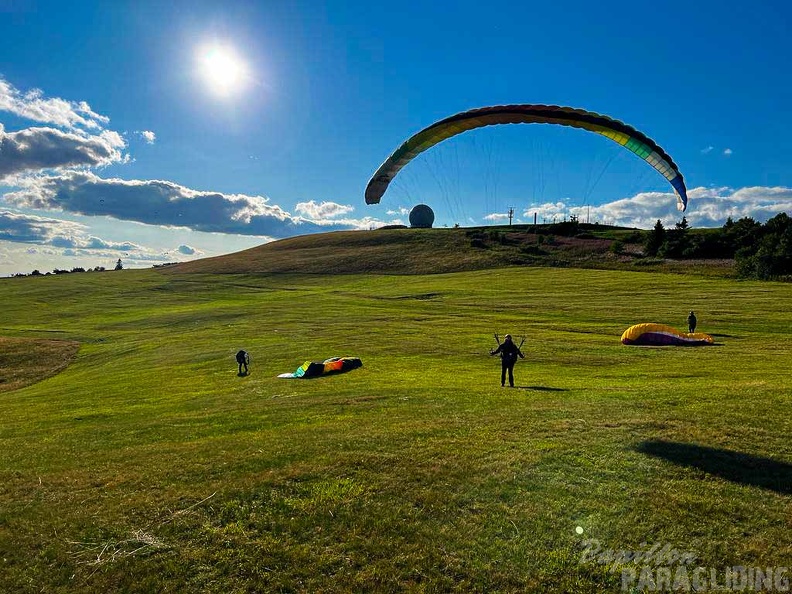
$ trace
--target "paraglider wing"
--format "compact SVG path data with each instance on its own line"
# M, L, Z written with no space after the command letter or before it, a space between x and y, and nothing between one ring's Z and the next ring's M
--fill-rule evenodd
M333 357L320 362L305 361L295 372L279 374L278 377L287 379L302 378L311 378L349 371L358 368L362 366L362 361L356 357Z
M479 108L457 114L431 125L408 139L380 166L367 185L365 199L367 204L379 203L388 186L402 168L420 153L447 139L467 131L486 126L503 124L538 123L564 125L588 130L607 137L628 149L646 161L667 179L674 189L678 199L678 208L684 211L687 205L687 195L683 177L669 155L651 139L636 129L610 117L574 108L543 105L509 105Z
M701 346L713 344L712 336L702 333L684 333L670 326L652 323L635 324L625 330L621 337L622 344L629 345L656 346Z

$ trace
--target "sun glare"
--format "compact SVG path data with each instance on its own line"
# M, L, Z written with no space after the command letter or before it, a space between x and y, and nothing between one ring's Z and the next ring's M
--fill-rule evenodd
M201 48L198 55L198 62L199 74L212 92L218 95L227 96L241 92L246 84L248 76L246 64L233 48L226 46L214 45Z

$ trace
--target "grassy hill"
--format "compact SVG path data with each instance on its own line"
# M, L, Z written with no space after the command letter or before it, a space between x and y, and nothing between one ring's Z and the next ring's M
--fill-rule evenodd
M187 273L281 273L286 272L323 274L346 273L435 273L487 268L501 264L498 253L488 250L474 250L464 232L446 229L385 229L372 231L350 231L293 237L269 243L229 255L199 260L178 265L168 270Z
M169 271L180 273L285 273L338 274L368 273L389 274L432 274L517 266L587 267L632 270L678 272L725 276L733 273L733 261L669 261L642 258L640 244L621 242L636 238L635 230L610 228L591 225L581 226L581 232L571 237L555 233L552 225L539 226L538 232L529 224L510 227L495 227L456 229L381 229L370 231L348 231L296 237L272 242L233 254L199 260L168 267ZM612 244L619 241L619 250L615 251Z
M230 257L158 269L6 279L0 282L0 331L7 341L69 341L80 345L75 358L60 373L0 394L0 592L349 592L382 591L620 592L622 569L641 565L584 554L594 538L604 550L633 551L666 545L695 556L697 568L787 567L792 556L792 416L792 381L787 370L792 350L792 286L694 275L521 266L427 275L355 274L288 273L287 261L322 260L331 270L337 260L302 237ZM698 313L700 330L714 334L718 346L699 348L622 347L619 334L632 323L653 321L681 326L690 308ZM389 247L388 231L327 235L354 266L354 241L370 241L394 267L433 253L425 232L400 233L403 243ZM488 356L494 332L526 335L526 359L516 365L516 389L500 388L498 361ZM276 378L304 362L339 355L359 355L365 366L346 374L303 381ZM269 258L279 273L229 271L281 249L283 259ZM464 231L436 230L449 244L493 253L501 247L473 248ZM251 375L238 377L234 354L241 347L252 353Z

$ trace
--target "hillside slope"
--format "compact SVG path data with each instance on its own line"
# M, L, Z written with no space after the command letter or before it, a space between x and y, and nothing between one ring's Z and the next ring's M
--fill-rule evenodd
M252 273L257 272L348 273L372 272L414 274L468 270L496 266L502 256L488 250L476 250L470 247L470 241L462 231L446 229L387 229L371 231L347 231L294 237L273 242L232 254L189 262L168 269L175 272L196 273Z
M414 229L405 228L334 232L294 237L268 243L240 252L168 266L162 269L172 273L249 274L274 273L346 274L370 273L379 274L430 274L469 271L512 266L541 266L629 270L651 272L691 273L707 276L728 277L734 275L734 260L673 260L644 257L636 230L600 227L593 232L582 225L576 230L564 229L563 224L537 227L528 225L501 227Z
M608 252L611 240L556 237L551 239L516 227L509 229L381 229L370 231L348 231L295 237L272 242L233 254L193 261L169 267L167 271L179 273L331 273L431 274L483 269L517 265L568 265L575 259L606 261L615 260Z

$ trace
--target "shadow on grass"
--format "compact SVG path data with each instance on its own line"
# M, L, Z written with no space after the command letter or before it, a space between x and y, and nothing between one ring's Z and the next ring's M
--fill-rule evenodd
M516 386L517 389L527 390L544 391L551 391L555 392L568 391L568 389L552 387L544 386Z
M655 457L664 459L681 466L693 467L724 479L744 485L756 486L786 495L792 494L792 464L739 452L685 443L654 440L642 442L635 447L637 451Z

